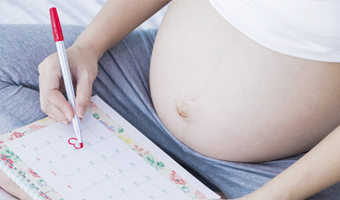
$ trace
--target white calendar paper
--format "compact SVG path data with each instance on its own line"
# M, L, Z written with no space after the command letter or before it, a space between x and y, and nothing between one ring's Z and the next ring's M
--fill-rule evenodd
M70 143L75 136L73 132L72 124L66 125L59 122L32 133L26 136L7 143L7 146L11 149L28 165L33 169L42 177L67 200L103 200L107 199L114 200L132 200L136 199L141 200L179 200L191 199L173 183L154 168L123 142L106 127L91 115L87 112L82 121L82 134L85 148L77 150ZM207 196L218 198L216 194L211 191L181 167L155 145L152 143L114 111L111 108L109 112L110 117L126 128L137 138L152 151L159 156L161 156L165 162L177 171ZM96 104L107 111L107 105L99 99L93 98Z

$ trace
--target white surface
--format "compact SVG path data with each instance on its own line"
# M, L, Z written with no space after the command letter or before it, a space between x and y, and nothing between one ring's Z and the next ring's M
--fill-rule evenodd
M104 4L105 4L106 0L0 0L0 24L50 24L50 20L49 7L56 7L59 15L60 21L62 25L68 24L75 25L88 25L95 16L100 10ZM165 7L140 26L140 28L144 29L153 28L158 28L164 15L166 11L167 7Z
M211 3L218 12L235 27L250 38L262 45L275 51L292 56L306 59L330 62L340 62L340 25L339 21L340 17L340 1L328 0L323 1L303 0L299 1L291 0L280 1L264 0L256 0L252 1L244 0L210 0Z

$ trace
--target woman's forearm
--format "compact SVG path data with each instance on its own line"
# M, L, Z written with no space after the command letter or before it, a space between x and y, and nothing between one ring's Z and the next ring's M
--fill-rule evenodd
M94 19L79 36L74 44L74 46L90 48L95 55L98 59L108 50L116 44L137 27L142 23L149 18L167 4L171 0L108 0L96 17Z
M326 137L317 145L299 160L251 195L250 196L260 197L254 199L267 199L302 200L309 197L318 192L331 186L340 181L340 158L339 154L340 150L340 125Z

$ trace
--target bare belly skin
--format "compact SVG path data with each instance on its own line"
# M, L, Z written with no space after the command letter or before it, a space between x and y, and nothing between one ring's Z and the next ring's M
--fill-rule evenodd
M171 133L182 142L198 152L211 157L224 160L240 162L264 162L282 158L308 151L340 124L340 64L314 61L291 57L268 49L251 40L236 29L214 10L208 1L173 1L168 10L159 30L154 47L151 63L150 78L151 94L155 108L161 120Z

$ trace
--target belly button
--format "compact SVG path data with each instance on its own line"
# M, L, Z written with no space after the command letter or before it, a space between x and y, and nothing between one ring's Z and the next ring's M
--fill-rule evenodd
M189 116L189 105L187 104L188 103L183 101L181 102L176 103L176 108L177 112L180 116L184 118L188 118Z

